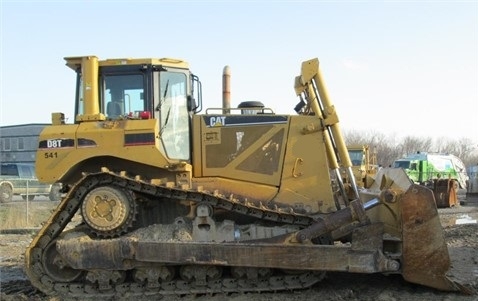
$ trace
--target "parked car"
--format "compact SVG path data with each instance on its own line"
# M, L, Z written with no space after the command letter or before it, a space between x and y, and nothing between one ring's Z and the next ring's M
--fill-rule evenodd
M35 168L34 164L24 163L1 163L0 168L0 202L7 202L11 201L14 195L20 195L25 200L32 200L37 196L48 196L51 201L59 201L61 197L60 188L61 190L61 184L52 184L54 185L39 182L35 174Z

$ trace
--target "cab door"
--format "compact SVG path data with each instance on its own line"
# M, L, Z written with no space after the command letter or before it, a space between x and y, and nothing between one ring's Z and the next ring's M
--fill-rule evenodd
M160 128L159 131L165 154L169 159L175 159L189 162L191 153L190 146L190 120L187 103L188 77L186 73L182 72L163 71L155 73L154 84L160 88L155 90L155 118L159 119Z

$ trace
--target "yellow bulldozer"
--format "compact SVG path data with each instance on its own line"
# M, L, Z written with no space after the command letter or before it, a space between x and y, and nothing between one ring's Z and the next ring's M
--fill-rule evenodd
M328 95L317 58L302 62L300 75L295 78L295 91L300 100L295 107L296 115L275 114L272 109L247 103L239 108L223 107L202 110L201 83L185 61L178 59L114 59L100 60L94 56L66 57L66 65L76 72L75 121L67 125L64 113L52 113L52 123L40 134L36 165L37 176L43 182L62 184L62 200L26 250L26 272L32 284L47 295L76 299L96 298L101 300L153 296L292 290L310 287L321 281L327 271L362 273L401 274L406 281L446 291L459 290L460 286L445 276L451 263L432 192L423 186L413 184L402 169L381 169L367 190L358 189L351 169L352 165L340 130L338 115ZM352 192L347 194L340 172L343 165L348 175Z
M379 166L377 164L376 153L371 151L369 145L355 144L349 144L347 148L351 163L352 172L355 178L356 185L360 188L368 188L373 184L375 176L379 170ZM342 169L342 177L345 184L350 182L347 177L346 169ZM353 189L349 189L349 191L353 191Z

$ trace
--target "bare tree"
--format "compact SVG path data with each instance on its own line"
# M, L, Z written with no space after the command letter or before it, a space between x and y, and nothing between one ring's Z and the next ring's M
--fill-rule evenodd
M371 153L370 155L375 155L377 164L383 166L387 166L391 165L398 156L395 143L392 139L388 138L382 133L373 130L365 133L361 133L356 131L348 131L344 132L344 138L347 145L367 145Z
M476 159L477 156L478 158L478 145L474 145L471 139L466 138L462 138L457 141L457 152L454 154L463 160L465 164L469 161L473 161L473 155L475 155L475 163L476 165L478 162Z
M343 135L344 137L345 143L348 145L363 145L367 143L366 140L366 138L364 134L354 130L350 130L348 131L344 131Z
M406 136L401 142L398 146L398 148L401 154L400 157L402 157L413 153L422 152L430 152L432 149L432 139L430 138L420 138L412 136Z

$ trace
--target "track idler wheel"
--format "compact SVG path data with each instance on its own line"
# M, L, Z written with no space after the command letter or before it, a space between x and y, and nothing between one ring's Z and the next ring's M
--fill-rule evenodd
M77 280L82 275L82 271L73 269L67 266L65 262L57 251L56 246L56 239L46 247L44 254L43 252L42 260L46 274L54 280L58 282L71 282Z
M81 207L83 219L93 232L98 236L108 238L119 236L131 228L137 211L136 204L132 194L122 188L114 186L102 186L94 189L86 195Z

